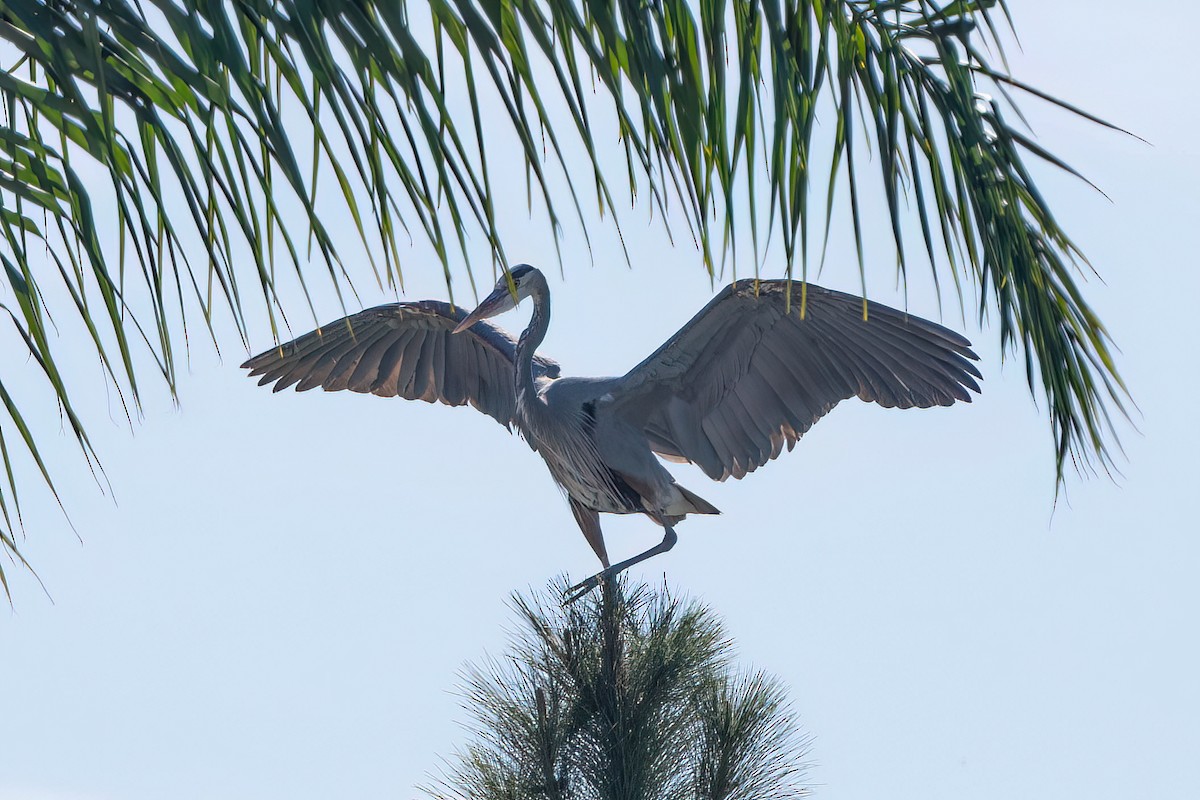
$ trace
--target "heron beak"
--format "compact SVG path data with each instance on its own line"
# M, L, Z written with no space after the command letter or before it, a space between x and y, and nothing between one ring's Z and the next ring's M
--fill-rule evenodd
M486 319L501 313L515 306L507 287L502 286L495 290L473 311L454 328L453 333L460 333L481 320Z
M467 329L484 317L477 310L471 313L465 318L453 329L452 333L457 334Z

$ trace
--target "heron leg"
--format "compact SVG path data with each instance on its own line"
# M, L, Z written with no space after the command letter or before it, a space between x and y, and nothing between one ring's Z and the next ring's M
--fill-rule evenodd
M571 604L605 581L614 577L631 566L646 560L656 555L669 551L677 543L677 536L672 526L666 526L664 536L660 543L640 554L611 566L584 581L569 588L565 593L564 604Z

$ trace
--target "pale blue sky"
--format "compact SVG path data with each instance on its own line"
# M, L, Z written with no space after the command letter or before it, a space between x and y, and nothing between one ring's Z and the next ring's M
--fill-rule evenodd
M1195 530L1197 356L1193 348L1200 171L1191 28L1170 22L1177 5L1146 3L1133 26L1128 3L1013 1L1024 51L1010 52L1017 75L1137 132L1150 146L1026 103L1040 139L1103 187L1113 202L1056 178L1047 183L1058 214L1104 277L1086 288L1122 351L1120 366L1140 405L1139 434L1124 426L1123 478L1070 480L1056 510L1047 420L1030 401L1019 362L1001 366L994 333L947 305L944 320L976 342L986 380L977 403L929 412L898 412L847 402L820 423L793 452L740 482L713 484L693 467L671 467L680 480L726 512L681 525L679 547L633 572L708 602L724 617L745 661L786 680L813 746L811 780L825 800L936 798L1193 798L1200 795L1200 649L1196 636L1200 543ZM455 683L463 663L503 649L510 591L595 570L594 558L535 453L474 411L345 394L272 394L241 376L239 350L219 358L198 344L175 410L163 392L150 394L144 419L130 435L89 360L83 372L96 378L86 410L117 501L100 494L73 456L69 437L48 443L82 546L30 482L27 553L53 596L52 604L28 575L12 570L16 607L0 617L0 714L9 735L0 751L0 800L407 798L463 739ZM515 259L545 266L554 292L554 320L543 350L575 374L619 374L650 352L712 296L694 251L632 213L624 217L635 269L622 265L612 236L596 228L595 266L571 257L561 280L551 246L514 203L502 220ZM659 530L643 518L604 518L612 554L623 557L658 541ZM852 246L836 244L821 284L857 290ZM410 270L407 299L446 296L438 269ZM911 311L938 318L926 276L919 271L909 294ZM886 269L871 273L871 298L899 303ZM869 232L868 251L886 258L886 225ZM515 331L528 319L524 308L497 321ZM365 305L389 299L360 279ZM271 343L265 324L255 326L255 351ZM332 297L324 297L322 315L338 316ZM50 407L42 429L59 425Z

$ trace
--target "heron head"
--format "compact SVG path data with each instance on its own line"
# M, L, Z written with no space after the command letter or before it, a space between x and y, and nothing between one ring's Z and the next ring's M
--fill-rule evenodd
M533 266L522 264L511 269L506 275L502 275L491 293L465 318L457 326L453 332L458 333L468 328L478 321L499 315L515 308L520 301L533 293L535 279L541 275Z

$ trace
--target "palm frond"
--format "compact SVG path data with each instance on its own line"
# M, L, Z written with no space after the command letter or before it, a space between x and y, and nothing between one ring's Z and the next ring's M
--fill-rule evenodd
M450 291L456 274L473 281L471 240L481 241L493 267L507 263L496 215L497 191L484 129L504 126L529 177L529 195L557 237L568 215L587 232L592 201L606 220L639 195L660 212L677 206L711 276L748 236L756 271L778 241L783 263L770 271L805 274L839 207L848 209L866 286L864 193L873 164L878 168L901 277L916 254L953 282L961 300L978 291L980 316L994 316L1001 342L1024 357L1030 389L1046 396L1060 481L1065 463L1109 465L1115 436L1109 414L1128 402L1104 327L1084 299L1077 281L1086 262L1037 187L1033 165L1075 172L1026 133L1010 93L1030 95L1093 123L1108 124L1007 74L997 16L1008 22L1004 0L752 1L435 0L424 4L299 0L1 0L0 10L0 250L10 295L4 307L90 463L95 458L71 401L82 390L58 366L52 320L80 326L128 416L134 417L148 376L174 389L176 371L199 324L214 346L227 340L229 323L244 342L247 319L264 316L277 333L286 316L278 289L286 281L310 291L318 280L344 298L355 293L343 251L361 251L379 284L402 284L409 236L419 237L437 254ZM6 402L0 440L28 453L50 481L16 399ZM16 480L10 467L0 503L7 524L0 546L15 555ZM602 164L614 135L626 159L624 185ZM344 236L329 229L329 199L353 222ZM500 102L501 118L484 120L484 97ZM814 238L810 223L825 216L824 236Z

